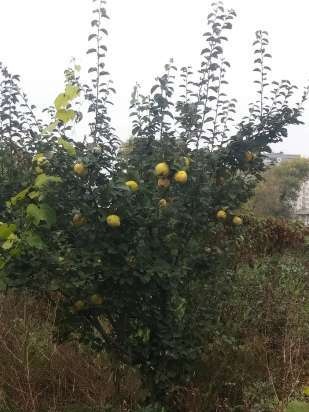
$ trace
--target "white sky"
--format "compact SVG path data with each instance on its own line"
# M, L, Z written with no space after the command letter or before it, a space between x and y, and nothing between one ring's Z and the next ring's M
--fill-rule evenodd
M117 91L113 113L113 121L120 137L125 140L129 135L128 106L133 85L137 81L148 91L156 75L160 74L165 63L173 56L176 66L191 64L197 66L199 61L199 54L203 43L202 34L206 29L206 21L210 6L211 0L108 0L108 11L111 17L108 27L110 34L108 42L109 48L108 68L112 75ZM86 51L92 5L91 0L0 0L0 58L11 70L21 75L24 88L35 105L46 106L52 103L56 95L62 90L63 80L63 70L67 67L71 57L76 57L83 67L87 67ZM239 101L239 107L244 111L254 92L252 68L253 56L251 45L254 39L254 32L259 29L269 30L271 42L273 79L288 79L300 86L304 85L309 78L309 53L308 49L309 29L308 19L309 13L309 0L226 0L224 4L235 9L237 14L226 55L233 66L228 77L232 85L232 93ZM275 146L274 151L282 150L287 153L300 153L309 157L309 104L304 117L306 125L290 129L289 136L284 143Z

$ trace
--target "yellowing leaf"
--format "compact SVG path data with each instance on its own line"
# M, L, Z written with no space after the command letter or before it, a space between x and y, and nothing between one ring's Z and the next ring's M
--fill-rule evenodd
M45 162L47 160L44 154L42 153L37 153L37 154L33 156L32 161L32 162L36 162L40 164L41 163Z
M2 248L5 250L8 250L12 248L14 243L14 241L7 239L9 240L7 240L2 244Z
M15 242L18 238L15 234L11 234L8 238L2 245L2 247L4 250L8 250L12 248Z
M54 102L55 107L57 111L58 111L65 108L68 104L70 100L69 96L64 93L62 93L58 95Z
M309 386L305 386L303 389L303 393L305 396L309 396Z
M67 110L61 109L57 111L56 115L57 119L58 119L64 123L68 123L70 121L74 119L75 115L76 114L74 110L70 109L71 110Z
M66 86L65 91L64 93L60 93L56 98L54 102L55 107L58 113L59 112L65 111L70 101L74 99L78 96L79 92L80 91L78 86L70 84Z
M34 186L40 188L50 183L58 183L62 182L62 179L60 177L56 176L49 176L43 173L43 174L38 175L35 180Z
M69 142L63 138L60 138L58 141L58 142L70 156L76 156L76 151L74 146Z
M79 92L79 87L75 85L67 85L65 90L65 94L69 100L73 100L74 99L78 96Z

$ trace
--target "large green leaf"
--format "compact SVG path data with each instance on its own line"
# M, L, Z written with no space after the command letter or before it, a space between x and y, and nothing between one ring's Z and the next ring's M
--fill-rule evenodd
M49 176L43 173L43 174L38 175L35 181L34 185L39 188L40 188L50 183L58 183L62 182L62 179L60 177L56 176Z
M32 220L35 225L39 225L42 221L46 222L49 227L55 223L56 221L56 214L54 209L52 208L47 204L42 204L39 206L36 205L32 203L28 205L27 210L27 216Z
M29 246L30 246L37 249L44 249L46 246L39 235L31 231L29 231L25 233L25 240Z
M16 225L12 224L8 224L0 223L0 239L2 240L6 240L11 234L15 232L16 228Z
M15 206L18 201L20 201L24 200L30 189L30 187L27 187L27 188L23 190L13 197L10 200L11 205Z
M69 155L73 157L76 156L76 150L74 146L69 142L63 138L59 138L58 142L64 149Z
M40 207L41 215L41 219L43 220L50 226L56 223L56 213L54 209L52 208L47 204L41 204Z
M28 217L32 220L35 225L39 225L40 222L42 218L42 216L40 208L36 205L32 203L28 205L27 208L26 212Z

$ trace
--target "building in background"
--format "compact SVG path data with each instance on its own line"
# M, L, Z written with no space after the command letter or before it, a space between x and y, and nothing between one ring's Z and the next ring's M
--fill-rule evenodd
M264 161L266 165L278 164L283 161L286 161L293 160L301 158L301 155L297 154L285 154L282 152L278 152L280 153L267 153L266 156L265 161Z
M309 226L309 178L301 185L297 199L294 204L294 217L298 220L302 221L305 225ZM300 159L302 155L294 154L285 154L282 152L278 153L272 153L266 154L265 163L267 166L274 165L281 163L282 161L286 161Z
M298 197L295 203L294 211L294 215L296 219L301 221L307 226L309 226L309 179L304 182L303 182L299 191Z

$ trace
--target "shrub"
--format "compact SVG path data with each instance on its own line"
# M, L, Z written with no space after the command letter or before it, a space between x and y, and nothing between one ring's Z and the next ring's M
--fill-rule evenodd
M253 267L242 265L235 274L231 273L229 278L224 274L208 287L201 296L211 309L208 314L208 327L205 333L205 349L200 372L200 394L205 397L204 401L208 411L213 410L220 405L223 410L230 410L237 407L241 410L264 411L284 411L289 401L297 396L305 384L308 373L308 343L309 335L308 286L308 272L298 257L277 255L258 260ZM199 310L203 314L203 306ZM210 410L209 405L215 405ZM204 304L198 301L199 306Z

